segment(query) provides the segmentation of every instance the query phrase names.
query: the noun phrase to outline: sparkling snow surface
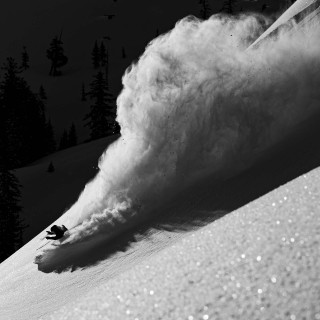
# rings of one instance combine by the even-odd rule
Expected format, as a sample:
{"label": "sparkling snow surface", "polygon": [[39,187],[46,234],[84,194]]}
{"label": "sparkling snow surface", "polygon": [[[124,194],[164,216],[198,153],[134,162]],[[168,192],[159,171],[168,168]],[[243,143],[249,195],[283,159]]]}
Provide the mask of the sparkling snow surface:
{"label": "sparkling snow surface", "polygon": [[320,319],[320,212],[320,170],[317,169],[272,192],[240,209],[217,220],[206,227],[184,238],[180,241],[117,277],[97,287],[79,299],[66,305],[51,315],[48,319],[187,319],[287,319],[291,320],[306,319]]}

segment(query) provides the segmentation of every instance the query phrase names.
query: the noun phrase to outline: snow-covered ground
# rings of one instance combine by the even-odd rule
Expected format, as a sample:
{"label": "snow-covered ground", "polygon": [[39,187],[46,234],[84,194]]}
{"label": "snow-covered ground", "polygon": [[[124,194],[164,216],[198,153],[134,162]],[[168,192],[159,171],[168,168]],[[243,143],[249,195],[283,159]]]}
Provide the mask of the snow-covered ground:
{"label": "snow-covered ground", "polygon": [[[32,319],[136,319],[194,319],[227,318],[228,313],[234,313],[236,319],[298,319],[305,315],[307,319],[318,319],[319,288],[317,273],[319,266],[319,191],[320,168],[307,174],[236,211],[230,212],[318,164],[320,158],[317,138],[319,134],[318,117],[306,123],[302,131],[298,131],[269,151],[268,156],[246,171],[217,185],[209,177],[177,197],[162,208],[166,214],[108,242],[94,243],[94,247],[86,247],[79,243],[71,251],[67,248],[59,251],[59,261],[49,264],[33,264],[38,248],[43,242],[44,231],[0,265],[0,293],[1,319],[7,320]],[[45,171],[47,162],[53,160],[59,170],[70,170],[73,160],[71,151],[66,150],[37,164]],[[89,157],[88,145],[79,146],[84,157]],[[71,164],[62,166],[65,162],[59,158],[69,158]],[[95,142],[103,148],[105,140]],[[78,172],[83,166],[78,163]],[[53,220],[47,218],[47,225]],[[209,223],[208,227],[200,228]]]}
{"label": "snow-covered ground", "polygon": [[72,270],[39,270],[33,262],[37,247],[42,243],[37,237],[0,265],[0,293],[1,319],[7,320],[30,319],[217,319],[319,319],[320,283],[318,273],[320,265],[319,243],[320,169],[316,169],[236,211],[220,217],[227,212],[214,212],[210,192],[202,196],[200,203],[173,206],[173,212],[181,211],[185,214],[220,218],[196,232],[196,223],[184,226],[188,233],[183,232],[183,223],[179,222],[180,228],[160,226],[129,239],[124,239],[95,247],[96,257],[91,250],[84,250]]}
{"label": "snow-covered ground", "polygon": [[197,319],[316,319],[320,319],[320,280],[319,276],[320,262],[320,187],[320,170],[317,169],[274,191],[263,197],[193,233],[155,256],[144,261],[118,277],[102,284],[79,299],[65,306],[45,319],[186,319],[190,320]]}
{"label": "snow-covered ground", "polygon": [[[163,207],[165,214],[111,241],[94,243],[94,247],[85,247],[80,243],[70,251],[67,247],[59,252],[59,262],[37,265],[33,263],[37,250],[43,243],[44,231],[0,265],[0,293],[1,319],[7,320],[32,319],[97,319],[101,318],[114,319],[127,317],[131,319],[165,318],[200,319],[217,311],[224,320],[226,312],[237,312],[240,319],[263,318],[261,310],[265,310],[265,319],[276,318],[277,313],[291,311],[284,318],[295,315],[297,320],[302,312],[313,312],[314,318],[316,313],[317,287],[319,224],[318,210],[320,169],[307,174],[236,211],[231,211],[288,180],[319,162],[319,151],[317,147],[318,118],[306,123],[307,133],[298,132],[271,150],[268,157],[247,171],[218,185],[213,184],[210,178],[186,191]],[[293,307],[290,303],[305,298],[309,299]],[[306,288],[311,288],[309,292],[302,291]]]}

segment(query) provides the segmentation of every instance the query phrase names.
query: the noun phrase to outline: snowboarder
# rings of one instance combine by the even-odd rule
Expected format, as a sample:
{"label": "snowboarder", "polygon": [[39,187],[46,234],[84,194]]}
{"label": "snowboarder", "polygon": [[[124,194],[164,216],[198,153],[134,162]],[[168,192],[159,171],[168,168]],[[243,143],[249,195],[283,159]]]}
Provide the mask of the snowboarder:
{"label": "snowboarder", "polygon": [[51,240],[55,240],[59,239],[63,237],[65,232],[68,230],[64,225],[61,226],[53,225],[50,230],[51,231],[46,231],[48,235],[55,235],[53,236],[46,236],[46,239]]}

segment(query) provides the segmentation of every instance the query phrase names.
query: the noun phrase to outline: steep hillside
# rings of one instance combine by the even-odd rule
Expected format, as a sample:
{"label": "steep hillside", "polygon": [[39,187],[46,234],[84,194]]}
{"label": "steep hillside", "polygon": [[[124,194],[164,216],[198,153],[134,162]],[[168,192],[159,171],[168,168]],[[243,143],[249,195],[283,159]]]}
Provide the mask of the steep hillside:
{"label": "steep hillside", "polygon": [[[62,252],[60,261],[54,261],[50,264],[32,263],[40,245],[42,233],[0,265],[0,294],[1,316],[2,320],[45,319],[94,319],[100,318],[125,319],[147,319],[151,317],[157,319],[197,318],[224,317],[226,313],[240,319],[256,318],[269,319],[282,319],[291,316],[316,319],[319,314],[319,280],[317,276],[320,260],[318,247],[319,243],[319,168],[280,188],[235,212],[229,213],[217,209],[229,207],[231,202],[246,197],[256,189],[256,175],[246,175],[233,181],[232,186],[222,188],[219,206],[212,198],[215,194],[208,184],[204,183],[201,194],[184,194],[179,201],[167,207],[171,220],[158,221],[145,233],[141,231],[122,235],[121,239],[106,243],[96,243],[93,250],[84,243],[72,248],[56,248]],[[206,217],[213,222],[205,228],[195,231],[202,224],[197,222],[200,217],[203,224]],[[271,173],[265,172],[265,178]]]}

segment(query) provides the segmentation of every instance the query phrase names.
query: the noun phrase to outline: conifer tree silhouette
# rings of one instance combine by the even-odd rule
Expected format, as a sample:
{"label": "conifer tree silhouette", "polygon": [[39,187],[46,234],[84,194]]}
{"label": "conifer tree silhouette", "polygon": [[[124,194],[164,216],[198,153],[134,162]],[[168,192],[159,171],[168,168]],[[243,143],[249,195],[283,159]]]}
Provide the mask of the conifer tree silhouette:
{"label": "conifer tree silhouette", "polygon": [[47,100],[47,95],[43,86],[42,84],[39,89],[39,96],[41,100]]}
{"label": "conifer tree silhouette", "polygon": [[59,146],[59,150],[62,150],[68,148],[68,134],[66,130],[64,130],[60,140]]}
{"label": "conifer tree silhouette", "polygon": [[86,94],[87,96],[85,88],[85,84],[83,83],[82,82],[81,97],[81,101],[85,102],[86,100],[87,102]]}
{"label": "conifer tree silhouette", "polygon": [[122,59],[126,59],[127,57],[126,53],[125,48],[126,47],[122,46]]}
{"label": "conifer tree silhouette", "polygon": [[29,55],[27,51],[26,46],[23,46],[22,56],[21,69],[24,71],[28,69],[29,69],[30,65],[29,64]]}
{"label": "conifer tree silhouette", "polygon": [[0,244],[1,242],[0,251],[0,262],[8,257],[15,252],[18,248],[22,246],[21,232],[25,227],[22,221],[19,216],[22,208],[19,204],[21,196],[20,185],[18,180],[15,175],[11,172],[5,167],[0,167],[0,196],[1,200],[0,205]]}
{"label": "conifer tree silhouette", "polygon": [[76,128],[73,122],[69,130],[68,135],[68,146],[71,147],[77,145],[78,140],[77,137]]}
{"label": "conifer tree silhouette", "polygon": [[46,141],[47,150],[46,154],[50,154],[56,151],[56,144],[53,127],[51,123],[51,120],[49,119],[46,124],[46,137],[45,135]]}
{"label": "conifer tree silhouette", "polygon": [[55,172],[55,168],[52,161],[49,163],[48,169],[47,167],[47,172],[50,173],[51,173]]}
{"label": "conifer tree silhouette", "polygon": [[221,11],[229,14],[232,15],[235,13],[235,4],[239,1],[237,0],[225,0],[222,7]]}
{"label": "conifer tree silhouette", "polygon": [[0,106],[5,108],[6,112],[4,115],[6,120],[10,125],[7,129],[7,133],[10,143],[10,147],[8,151],[12,156],[12,161],[9,169],[24,165],[46,154],[45,133],[46,122],[45,115],[45,107],[43,102],[39,99],[38,95],[33,93],[25,80],[20,76],[21,70],[16,62],[13,58],[9,57],[2,68],[4,75],[0,84]]}
{"label": "conifer tree silhouette", "polygon": [[105,67],[107,63],[107,51],[105,46],[103,42],[101,42],[99,54],[100,58],[100,66]]}
{"label": "conifer tree silhouette", "polygon": [[91,53],[92,59],[93,67],[96,69],[100,67],[100,52],[99,47],[97,41],[95,41],[94,47],[92,51],[92,55]]}
{"label": "conifer tree silhouette", "polygon": [[47,58],[51,61],[51,65],[49,75],[54,76],[56,76],[61,75],[61,71],[59,69],[67,64],[68,60],[67,56],[64,53],[62,38],[62,34],[61,32],[59,39],[56,35],[53,39],[50,44],[50,48],[47,51]]}
{"label": "conifer tree silhouette", "polygon": [[108,91],[109,89],[109,51],[107,48],[106,52],[105,67],[104,65],[105,71],[105,75],[106,83],[108,87]]}
{"label": "conifer tree silhouette", "polygon": [[88,93],[88,95],[93,102],[90,108],[90,112],[85,116],[84,120],[86,121],[85,126],[89,127],[91,132],[90,136],[92,140],[97,139],[104,137],[113,133],[113,128],[114,110],[115,100],[109,89],[108,82],[103,72],[99,71],[92,82],[90,86],[90,90]]}
{"label": "conifer tree silhouette", "polygon": [[13,160],[12,156],[9,151],[10,145],[8,138],[7,132],[10,125],[5,114],[7,110],[3,106],[0,110],[0,200],[0,262],[4,260],[16,251],[20,247],[22,246],[22,230],[27,227],[20,218],[19,215],[22,209],[19,203],[21,196],[21,186],[16,176],[9,169]]}
{"label": "conifer tree silhouette", "polygon": [[201,18],[205,20],[209,18],[210,16],[211,9],[209,5],[208,0],[199,0],[199,3],[201,6],[200,12]]}

